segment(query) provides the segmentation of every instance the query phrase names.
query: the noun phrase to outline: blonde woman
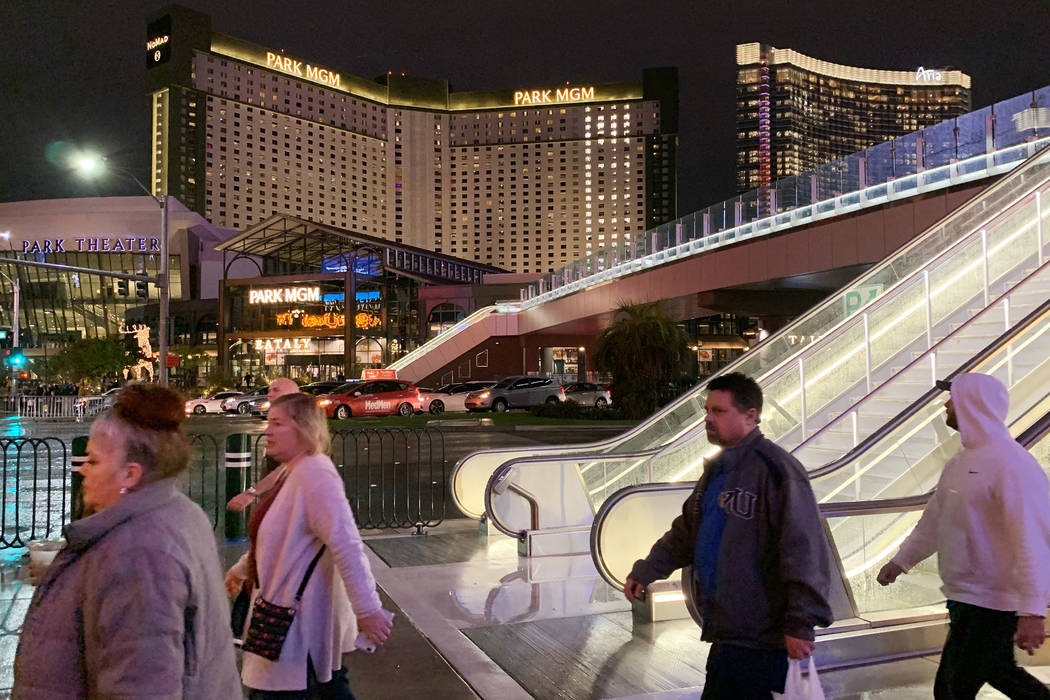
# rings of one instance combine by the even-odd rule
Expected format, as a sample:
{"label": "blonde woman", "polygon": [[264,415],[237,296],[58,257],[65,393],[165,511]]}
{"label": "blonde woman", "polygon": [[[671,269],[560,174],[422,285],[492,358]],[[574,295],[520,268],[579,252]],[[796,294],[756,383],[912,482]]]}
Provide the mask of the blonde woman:
{"label": "blonde woman", "polygon": [[90,514],[66,527],[66,546],[43,572],[26,616],[15,659],[13,696],[24,700],[87,697],[241,698],[213,527],[201,509],[182,494],[174,478],[188,467],[191,449],[178,424],[185,418],[183,399],[166,387],[133,383],[119,392],[113,406],[91,426],[87,461],[82,467],[84,503]]}
{"label": "blonde woman", "polygon": [[[252,586],[253,606],[259,597],[277,606],[293,607],[298,588],[308,580],[298,608],[276,661],[246,651],[242,666],[242,678],[252,700],[307,698],[353,698],[342,664],[342,654],[353,650],[356,636],[362,634],[376,644],[385,643],[392,627],[392,615],[383,609],[341,479],[327,453],[331,443],[326,420],[314,397],[299,393],[276,398],[269,409],[266,453],[278,461],[279,481],[254,509],[249,526],[250,550],[226,575],[227,593],[233,597],[246,581]],[[320,552],[315,570],[307,577],[308,569]]]}

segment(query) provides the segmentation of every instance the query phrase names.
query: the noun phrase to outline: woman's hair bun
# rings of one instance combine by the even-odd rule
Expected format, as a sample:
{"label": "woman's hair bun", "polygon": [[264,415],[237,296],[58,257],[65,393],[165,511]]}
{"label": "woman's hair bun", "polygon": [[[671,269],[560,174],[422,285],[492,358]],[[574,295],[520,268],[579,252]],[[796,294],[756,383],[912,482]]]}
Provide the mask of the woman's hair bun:
{"label": "woman's hair bun", "polygon": [[118,392],[113,408],[114,413],[121,419],[132,426],[159,431],[176,431],[185,418],[184,401],[176,392],[166,387],[149,383],[134,383],[126,386]]}

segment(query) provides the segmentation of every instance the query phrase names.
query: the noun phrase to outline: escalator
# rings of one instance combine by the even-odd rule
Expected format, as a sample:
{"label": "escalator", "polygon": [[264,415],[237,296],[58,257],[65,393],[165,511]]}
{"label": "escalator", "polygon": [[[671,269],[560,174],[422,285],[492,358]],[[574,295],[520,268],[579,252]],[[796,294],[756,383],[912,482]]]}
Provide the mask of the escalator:
{"label": "escalator", "polygon": [[[834,579],[830,598],[836,622],[827,630],[818,630],[817,664],[827,670],[937,652],[942,643],[946,629],[946,615],[935,556],[922,562],[888,588],[876,584],[878,569],[891,557],[918,520],[944,464],[958,448],[958,436],[953,434],[932,452],[923,478],[912,482],[920,488],[907,495],[864,501],[823,502],[819,506],[840,576]],[[635,560],[645,556],[652,544],[666,531],[696,483],[656,483],[624,488],[604,502],[591,529],[591,555],[602,578],[619,589]],[[1041,399],[1030,402],[1028,410],[1012,411],[1008,421],[1012,433],[1050,473],[1050,390],[1040,388]],[[864,451],[878,451],[888,443],[894,443],[926,417],[925,411],[909,411],[894,419]],[[653,590],[667,602],[685,601],[690,614],[697,620],[696,609],[687,594],[691,587],[683,583],[692,572],[683,571],[683,582],[666,582]],[[810,472],[816,492],[821,481],[853,467],[847,462]],[[940,409],[943,399],[934,402]]]}
{"label": "escalator", "polygon": [[[768,403],[762,417],[764,433],[789,448],[804,444],[810,450],[836,448],[828,443],[843,424],[824,430],[858,401],[894,379],[895,394],[881,394],[881,412],[885,417],[918,396],[971,350],[979,348],[1046,297],[1046,280],[1040,271],[1047,257],[1050,208],[1043,204],[1050,194],[1050,151],[1045,149],[833,296],[722,370],[742,372],[759,380]],[[587,502],[592,513],[609,494],[626,485],[695,478],[702,457],[713,452],[703,429],[705,384],[700,385],[637,427],[617,438],[584,446],[494,450],[472,453],[458,462],[452,476],[452,493],[459,509],[469,516],[481,518],[487,501],[516,500],[522,490],[535,495],[542,503],[564,503],[567,514]],[[857,430],[847,431],[854,444],[880,423],[874,401]],[[929,352],[964,326],[969,340],[954,343],[955,359]],[[1015,287],[1030,282],[1025,294],[1002,307],[999,321],[985,313]],[[560,517],[557,507],[540,517],[555,527],[579,524],[584,512]],[[529,511],[515,506],[516,514],[507,516],[506,530],[517,531],[529,527]],[[513,462],[514,476],[493,477],[497,468]],[[859,294],[873,296],[858,309],[849,305]],[[561,492],[561,487],[579,490],[581,483],[583,496]],[[914,360],[927,353],[925,369]],[[798,338],[814,338],[812,343],[800,344]]]}

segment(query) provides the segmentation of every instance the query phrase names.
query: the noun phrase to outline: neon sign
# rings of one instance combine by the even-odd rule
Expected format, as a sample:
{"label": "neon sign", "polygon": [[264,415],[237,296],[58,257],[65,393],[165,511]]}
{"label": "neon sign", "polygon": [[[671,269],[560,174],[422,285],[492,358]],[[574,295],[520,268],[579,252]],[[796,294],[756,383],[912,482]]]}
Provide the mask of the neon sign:
{"label": "neon sign", "polygon": [[514,105],[520,105],[549,104],[571,102],[595,101],[595,86],[587,87],[572,87],[518,91],[514,91]]}
{"label": "neon sign", "polygon": [[265,304],[288,303],[317,302],[321,301],[320,287],[292,287],[285,288],[253,289],[249,291],[249,304]]}
{"label": "neon sign", "polygon": [[292,75],[336,88],[341,88],[341,77],[339,73],[305,63],[267,50],[266,55],[266,63],[267,67]]}
{"label": "neon sign", "polygon": [[254,346],[256,350],[269,353],[278,352],[307,352],[311,350],[311,339],[307,338],[287,338],[283,339],[254,339]]}
{"label": "neon sign", "polygon": [[924,69],[921,65],[916,71],[915,80],[927,82],[934,81],[934,82],[943,80],[943,76],[941,72],[934,69]]}
{"label": "neon sign", "polygon": [[[298,318],[301,328],[320,328],[337,329],[345,327],[345,314],[330,312],[319,314],[311,314],[298,311],[291,311],[276,314],[275,318],[278,326],[293,326]],[[354,316],[354,323],[356,328],[366,330],[382,326],[382,320],[379,316],[362,312]]]}

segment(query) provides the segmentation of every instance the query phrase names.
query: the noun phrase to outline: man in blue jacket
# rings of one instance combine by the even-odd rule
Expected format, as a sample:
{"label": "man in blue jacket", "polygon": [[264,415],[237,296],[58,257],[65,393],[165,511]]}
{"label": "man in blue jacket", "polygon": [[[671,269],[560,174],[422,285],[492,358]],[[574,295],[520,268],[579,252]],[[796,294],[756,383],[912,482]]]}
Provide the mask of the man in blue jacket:
{"label": "man in blue jacket", "polygon": [[829,602],[831,561],[825,534],[805,469],[790,454],[764,437],[758,428],[763,396],[757,383],[739,372],[712,379],[708,387],[705,422],[708,440],[723,450],[705,465],[704,473],[669,530],[655,544],[646,558],[636,562],[623,588],[628,601],[641,596],[649,582],[667,577],[678,568],[692,564],[694,593],[702,608],[702,639],[712,643],[707,662],[703,700],[768,700],[771,692],[783,692],[788,658],[804,659],[814,650],[814,627],[831,625],[832,616]]}

